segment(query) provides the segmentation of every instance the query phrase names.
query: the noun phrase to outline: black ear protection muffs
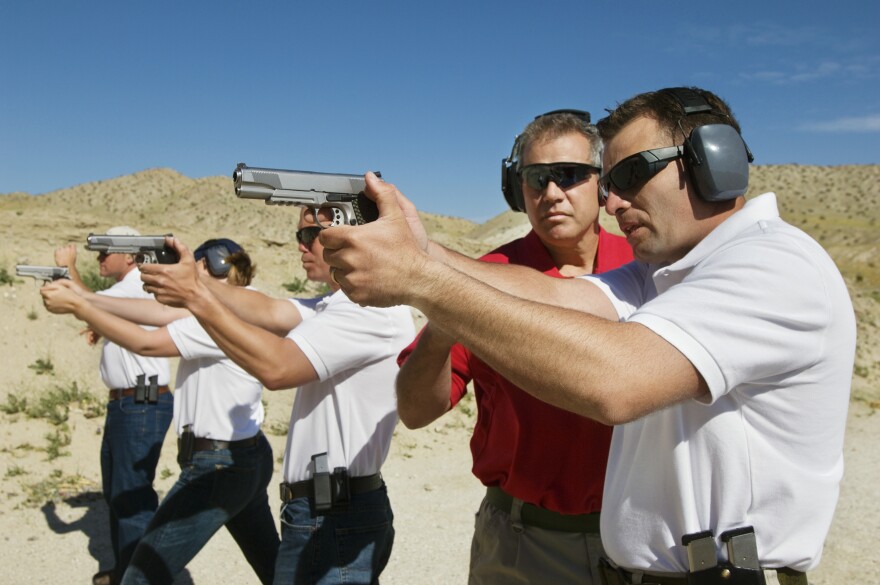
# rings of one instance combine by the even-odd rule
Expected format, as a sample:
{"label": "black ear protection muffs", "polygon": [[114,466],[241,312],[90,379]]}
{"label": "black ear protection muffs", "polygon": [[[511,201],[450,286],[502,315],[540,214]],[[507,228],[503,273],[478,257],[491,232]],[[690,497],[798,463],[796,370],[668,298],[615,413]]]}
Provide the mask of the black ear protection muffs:
{"label": "black ear protection muffs", "polygon": [[231,268],[231,264],[227,262],[227,258],[234,253],[242,251],[242,247],[230,239],[224,238],[208,240],[199,246],[193,253],[194,257],[197,261],[204,258],[209,273],[216,278],[221,278],[226,277]]}
{"label": "black ear protection muffs", "polygon": [[[743,195],[748,188],[749,164],[754,158],[738,131],[730,124],[717,123],[697,127],[689,135],[685,135],[684,150],[684,161],[695,190],[702,199],[712,202],[729,200]],[[683,109],[683,116],[709,112],[716,113],[704,97],[692,89],[683,87],[661,90],[676,99]]]}
{"label": "black ear protection muffs", "polygon": [[221,245],[216,245],[205,250],[204,258],[206,259],[207,268],[209,273],[216,278],[221,278],[227,276],[231,266],[226,260],[231,254],[225,246]]}
{"label": "black ear protection muffs", "polygon": [[[521,135],[516,136],[510,155],[502,160],[501,175],[501,189],[507,203],[513,211],[525,212],[524,197],[520,180],[517,170],[521,148]],[[534,117],[535,120],[547,116],[558,114],[571,114],[580,118],[588,125],[591,120],[590,112],[573,109],[558,109]]]}

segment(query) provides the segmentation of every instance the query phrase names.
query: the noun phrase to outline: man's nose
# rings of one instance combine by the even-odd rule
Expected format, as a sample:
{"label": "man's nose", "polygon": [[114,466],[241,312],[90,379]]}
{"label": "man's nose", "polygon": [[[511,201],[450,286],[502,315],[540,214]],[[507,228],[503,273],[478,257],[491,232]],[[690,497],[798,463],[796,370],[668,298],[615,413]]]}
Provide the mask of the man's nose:
{"label": "man's nose", "polygon": [[620,211],[626,210],[631,206],[630,202],[616,194],[613,188],[608,191],[606,198],[605,205],[606,212],[610,215],[615,215]]}
{"label": "man's nose", "polygon": [[555,182],[551,180],[547,184],[542,194],[542,199],[555,202],[564,199],[565,195],[564,190],[559,187]]}

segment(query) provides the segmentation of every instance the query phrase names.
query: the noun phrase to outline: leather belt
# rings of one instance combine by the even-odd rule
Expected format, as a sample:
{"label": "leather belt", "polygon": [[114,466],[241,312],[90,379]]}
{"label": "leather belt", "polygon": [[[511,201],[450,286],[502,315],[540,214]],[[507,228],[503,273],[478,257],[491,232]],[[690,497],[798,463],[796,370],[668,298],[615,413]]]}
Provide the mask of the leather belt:
{"label": "leather belt", "polygon": [[[314,483],[312,479],[292,483],[280,483],[280,499],[285,503],[297,498],[307,497],[312,498],[314,495]],[[350,494],[358,494],[373,491],[380,488],[384,483],[380,472],[369,476],[353,477],[348,478],[348,489]]]}
{"label": "leather belt", "polygon": [[[596,513],[570,515],[549,510],[524,502],[521,509],[521,518],[522,524],[539,528],[563,532],[599,534],[600,514]],[[486,499],[492,506],[508,514],[512,513],[513,497],[496,486],[487,487]]]}
{"label": "leather belt", "polygon": [[232,450],[249,447],[256,445],[262,436],[261,431],[252,437],[245,439],[234,441],[225,441],[196,437],[194,439],[192,451],[207,451]]}
{"label": "leather belt", "polygon": [[[638,583],[645,585],[688,585],[688,578],[680,574],[670,573],[665,575],[640,572],[636,573],[618,567],[614,567],[603,557],[599,564],[600,570],[603,574],[604,582],[610,585],[627,585]],[[775,570],[780,585],[808,585],[806,573],[787,568],[771,569]]]}
{"label": "leather belt", "polygon": [[[117,400],[123,397],[130,397],[135,395],[136,388],[126,388],[124,389],[113,389],[109,390],[109,401]],[[158,394],[165,394],[171,391],[167,385],[163,385],[158,387]]]}

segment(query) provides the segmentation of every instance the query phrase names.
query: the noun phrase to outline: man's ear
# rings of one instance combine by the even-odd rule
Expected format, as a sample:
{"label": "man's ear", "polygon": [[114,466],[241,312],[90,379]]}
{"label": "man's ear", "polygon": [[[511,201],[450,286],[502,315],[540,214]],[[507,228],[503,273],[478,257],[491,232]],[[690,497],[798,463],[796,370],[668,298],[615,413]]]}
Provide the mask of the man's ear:
{"label": "man's ear", "polygon": [[125,254],[125,260],[127,265],[132,265],[136,264],[135,260],[135,256],[132,254]]}

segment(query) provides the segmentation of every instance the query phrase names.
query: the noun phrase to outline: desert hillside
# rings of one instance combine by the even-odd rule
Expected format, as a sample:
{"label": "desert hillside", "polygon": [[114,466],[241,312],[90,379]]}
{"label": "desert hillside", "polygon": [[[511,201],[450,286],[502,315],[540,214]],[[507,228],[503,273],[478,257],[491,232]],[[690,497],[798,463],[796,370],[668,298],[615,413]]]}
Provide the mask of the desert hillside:
{"label": "desert hillside", "polygon": [[[54,248],[72,242],[79,244],[81,272],[95,272],[94,254],[83,250],[86,234],[126,223],[146,234],[173,233],[192,247],[211,237],[229,237],[241,243],[257,262],[256,287],[273,296],[308,295],[316,291],[305,283],[295,242],[296,210],[236,199],[229,177],[188,178],[171,169],[159,168],[39,195],[16,193],[0,195],[0,228],[5,243],[0,252],[0,349],[5,367],[0,390],[0,483],[5,497],[0,505],[0,530],[5,535],[0,557],[7,569],[4,583],[85,582],[110,555],[106,534],[106,508],[100,500],[98,456],[105,391],[97,374],[98,352],[77,337],[82,325],[71,317],[53,316],[43,309],[36,283],[14,277],[14,264],[52,265]],[[784,218],[805,230],[825,246],[844,274],[854,301],[859,326],[850,420],[847,437],[847,472],[838,511],[822,565],[810,583],[879,582],[880,564],[872,544],[880,521],[875,489],[880,479],[875,412],[880,406],[880,272],[877,267],[880,211],[880,165],[829,167],[784,165],[753,167],[750,194],[776,191]],[[472,402],[418,432],[399,427],[384,472],[394,504],[398,534],[393,556],[382,583],[464,583],[474,514],[483,490],[470,473],[469,433],[475,416]],[[453,217],[423,214],[424,225],[435,240],[474,256],[527,231],[526,216],[508,211],[482,224]],[[254,578],[225,532],[213,540],[178,583],[215,582],[219,573],[227,582],[248,583]],[[264,427],[280,462],[293,392],[266,393],[267,420]],[[157,489],[167,492],[177,475],[174,438],[168,436],[160,463]],[[602,225],[617,232],[615,220],[603,214]],[[500,192],[475,195],[501,199]]]}
{"label": "desert hillside", "polygon": [[[304,276],[295,258],[295,210],[235,198],[229,177],[190,179],[171,169],[159,168],[112,179],[92,182],[38,196],[19,194],[0,195],[0,222],[6,244],[0,254],[0,268],[12,273],[16,263],[51,264],[54,247],[67,242],[83,243],[88,232],[100,232],[111,225],[130,224],[144,233],[173,233],[193,246],[206,239],[220,235],[233,238],[251,252],[259,265],[258,283],[269,294],[286,294],[282,286]],[[855,381],[855,397],[871,401],[880,399],[877,381],[880,370],[877,325],[880,308],[880,272],[877,265],[880,212],[880,165],[827,167],[791,165],[753,166],[749,195],[776,191],[783,217],[811,234],[830,252],[848,281],[859,319],[859,351]],[[473,256],[525,232],[527,224],[524,214],[505,212],[481,225],[458,218],[423,213],[424,222],[433,239]],[[603,226],[616,232],[615,220],[602,213]]]}

